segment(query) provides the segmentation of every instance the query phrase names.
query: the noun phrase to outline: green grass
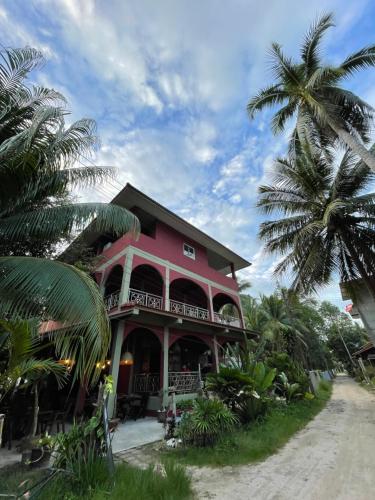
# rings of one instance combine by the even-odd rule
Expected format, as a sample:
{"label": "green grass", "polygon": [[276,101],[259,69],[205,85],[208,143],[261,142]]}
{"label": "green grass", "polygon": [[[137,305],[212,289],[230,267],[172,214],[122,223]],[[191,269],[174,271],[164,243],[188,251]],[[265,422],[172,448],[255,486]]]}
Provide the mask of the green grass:
{"label": "green grass", "polygon": [[316,415],[321,411],[330,397],[332,389],[331,383],[323,382],[320,387],[317,397],[309,401],[305,400],[294,402],[286,406],[279,405],[273,408],[263,420],[253,424],[249,427],[238,431],[223,439],[215,446],[211,448],[182,448],[165,452],[180,464],[202,466],[200,465],[218,466],[248,464],[262,460],[273,454],[291,438],[297,431],[301,429]]}
{"label": "green grass", "polygon": [[[139,500],[187,500],[192,497],[190,481],[183,468],[170,462],[165,463],[165,475],[160,475],[151,468],[143,470],[124,464],[117,465],[113,486],[108,480],[97,486],[92,492],[78,493],[74,486],[67,476],[54,480],[46,487],[37,499],[42,500],[102,500],[107,498],[113,500],[122,500],[126,498],[133,498]],[[20,483],[27,480],[29,487],[41,478],[44,471],[34,470],[11,469],[0,471],[0,486],[1,493],[21,493],[25,487],[19,488]]]}

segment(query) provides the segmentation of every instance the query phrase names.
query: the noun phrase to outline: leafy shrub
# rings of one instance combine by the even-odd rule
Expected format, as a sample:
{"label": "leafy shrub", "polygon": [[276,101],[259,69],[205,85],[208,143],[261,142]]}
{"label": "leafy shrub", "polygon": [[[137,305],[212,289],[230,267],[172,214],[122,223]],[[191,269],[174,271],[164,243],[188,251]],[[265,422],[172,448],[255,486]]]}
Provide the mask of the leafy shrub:
{"label": "leafy shrub", "polygon": [[183,399],[185,400],[181,400],[176,403],[176,409],[181,411],[182,412],[189,410],[190,410],[193,408],[194,400],[192,399]]}
{"label": "leafy shrub", "polygon": [[290,384],[299,384],[299,388],[301,393],[309,392],[309,377],[305,372],[301,365],[291,359],[287,353],[273,353],[272,355],[266,358],[267,365],[276,369],[278,373],[283,372],[286,376]]}
{"label": "leafy shrub", "polygon": [[289,403],[292,399],[297,399],[303,396],[303,394],[300,390],[300,383],[290,383],[285,373],[281,372],[278,376],[279,383],[277,385],[279,391],[282,391],[283,395]]}
{"label": "leafy shrub", "polygon": [[268,368],[263,362],[254,362],[249,368],[249,373],[242,371],[238,368],[221,367],[219,374],[210,374],[207,378],[207,389],[213,392],[221,398],[224,403],[228,405],[230,409],[238,414],[242,422],[246,423],[265,413],[268,402],[268,396],[276,374],[276,370]]}
{"label": "leafy shrub", "polygon": [[78,491],[86,492],[94,489],[105,480],[103,462],[104,433],[99,416],[94,416],[86,422],[78,424],[74,423],[70,430],[65,433],[60,433],[56,435],[54,444],[56,457],[54,464],[55,468],[65,469],[69,474]]}
{"label": "leafy shrub", "polygon": [[178,429],[177,434],[182,440],[184,444],[199,446],[213,446],[219,438],[226,432],[231,430],[237,421],[236,417],[226,405],[222,401],[215,399],[210,399],[198,398],[193,403],[193,410],[189,413],[185,413],[182,418]]}

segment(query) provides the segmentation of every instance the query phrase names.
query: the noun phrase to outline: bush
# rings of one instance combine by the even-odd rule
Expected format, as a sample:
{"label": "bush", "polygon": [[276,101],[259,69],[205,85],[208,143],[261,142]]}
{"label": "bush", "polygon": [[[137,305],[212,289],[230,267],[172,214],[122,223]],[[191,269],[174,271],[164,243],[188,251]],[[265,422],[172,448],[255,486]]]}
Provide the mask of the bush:
{"label": "bush", "polygon": [[269,399],[268,395],[272,386],[276,373],[276,369],[271,369],[262,362],[254,362],[249,367],[249,373],[245,372],[238,368],[221,367],[219,374],[210,374],[207,378],[207,389],[212,391],[222,399],[225,404],[227,404],[232,411],[237,413],[243,423],[250,422],[266,412]]}
{"label": "bush", "polygon": [[183,414],[177,433],[178,437],[181,438],[184,444],[198,446],[213,446],[223,434],[231,430],[237,421],[236,417],[222,401],[215,399],[209,399],[199,398],[194,401],[192,412]]}
{"label": "bush", "polygon": [[86,422],[78,424],[74,423],[70,430],[65,433],[60,433],[56,435],[54,443],[56,459],[55,457],[54,467],[67,470],[77,491],[84,492],[93,490],[106,479],[106,474],[103,465],[103,452],[104,448],[103,431],[99,416],[94,416]]}
{"label": "bush", "polygon": [[287,353],[273,353],[272,355],[266,358],[266,363],[271,367],[276,368],[278,373],[284,372],[290,384],[299,384],[299,389],[302,394],[308,391],[310,386],[309,382],[309,378],[301,365],[291,359]]}
{"label": "bush", "polygon": [[301,391],[299,383],[290,383],[285,373],[281,372],[278,376],[279,383],[276,386],[279,392],[281,391],[288,403],[294,399],[299,399],[304,395]]}
{"label": "bush", "polygon": [[176,403],[176,409],[182,412],[190,410],[193,408],[194,400],[192,399],[183,399],[185,400],[181,400]]}

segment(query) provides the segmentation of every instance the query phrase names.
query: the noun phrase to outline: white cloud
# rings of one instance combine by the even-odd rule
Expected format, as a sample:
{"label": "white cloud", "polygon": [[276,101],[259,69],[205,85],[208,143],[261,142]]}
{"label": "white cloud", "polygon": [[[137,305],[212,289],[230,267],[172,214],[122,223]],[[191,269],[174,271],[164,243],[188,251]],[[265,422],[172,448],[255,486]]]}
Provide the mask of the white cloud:
{"label": "white cloud", "polygon": [[[6,44],[27,44],[42,47],[54,63],[50,74],[46,68],[37,81],[62,90],[69,98],[75,113],[96,116],[103,144],[96,158],[98,163],[115,165],[119,168],[118,183],[97,188],[96,197],[108,200],[120,185],[129,181],[252,261],[254,265],[243,273],[254,283],[253,292],[270,291],[275,283],[271,275],[276,258],[263,255],[256,233],[260,218],[255,209],[257,186],[269,180],[273,159],[284,151],[289,130],[275,139],[269,132],[269,113],[264,113],[250,125],[245,110],[248,98],[271,80],[266,54],[271,42],[275,39],[285,46],[286,53],[298,53],[301,38],[311,19],[324,10],[336,9],[338,29],[329,35],[327,46],[336,48],[328,54],[340,59],[356,43],[344,36],[359,19],[367,2],[363,0],[342,7],[341,0],[290,0],[286,2],[271,0],[265,5],[254,0],[232,0],[231,5],[215,0],[158,0],[110,0],[106,2],[91,0],[33,0],[22,5],[17,20],[14,16],[16,2],[0,7],[0,27],[7,40]],[[374,103],[373,81],[369,80],[364,93]],[[36,13],[44,20],[36,27],[27,16]]]}

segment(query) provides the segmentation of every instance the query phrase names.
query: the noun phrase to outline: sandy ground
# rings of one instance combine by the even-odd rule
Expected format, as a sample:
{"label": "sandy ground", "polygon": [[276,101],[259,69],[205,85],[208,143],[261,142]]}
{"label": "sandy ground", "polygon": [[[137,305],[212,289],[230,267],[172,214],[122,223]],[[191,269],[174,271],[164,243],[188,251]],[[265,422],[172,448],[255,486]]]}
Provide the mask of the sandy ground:
{"label": "sandy ground", "polygon": [[254,465],[215,469],[207,468],[192,468],[193,482],[198,498],[202,499],[281,500],[375,500],[375,397],[352,380],[346,377],[338,377],[335,382],[332,397],[324,410],[303,430],[298,433],[276,454],[261,463]]}

